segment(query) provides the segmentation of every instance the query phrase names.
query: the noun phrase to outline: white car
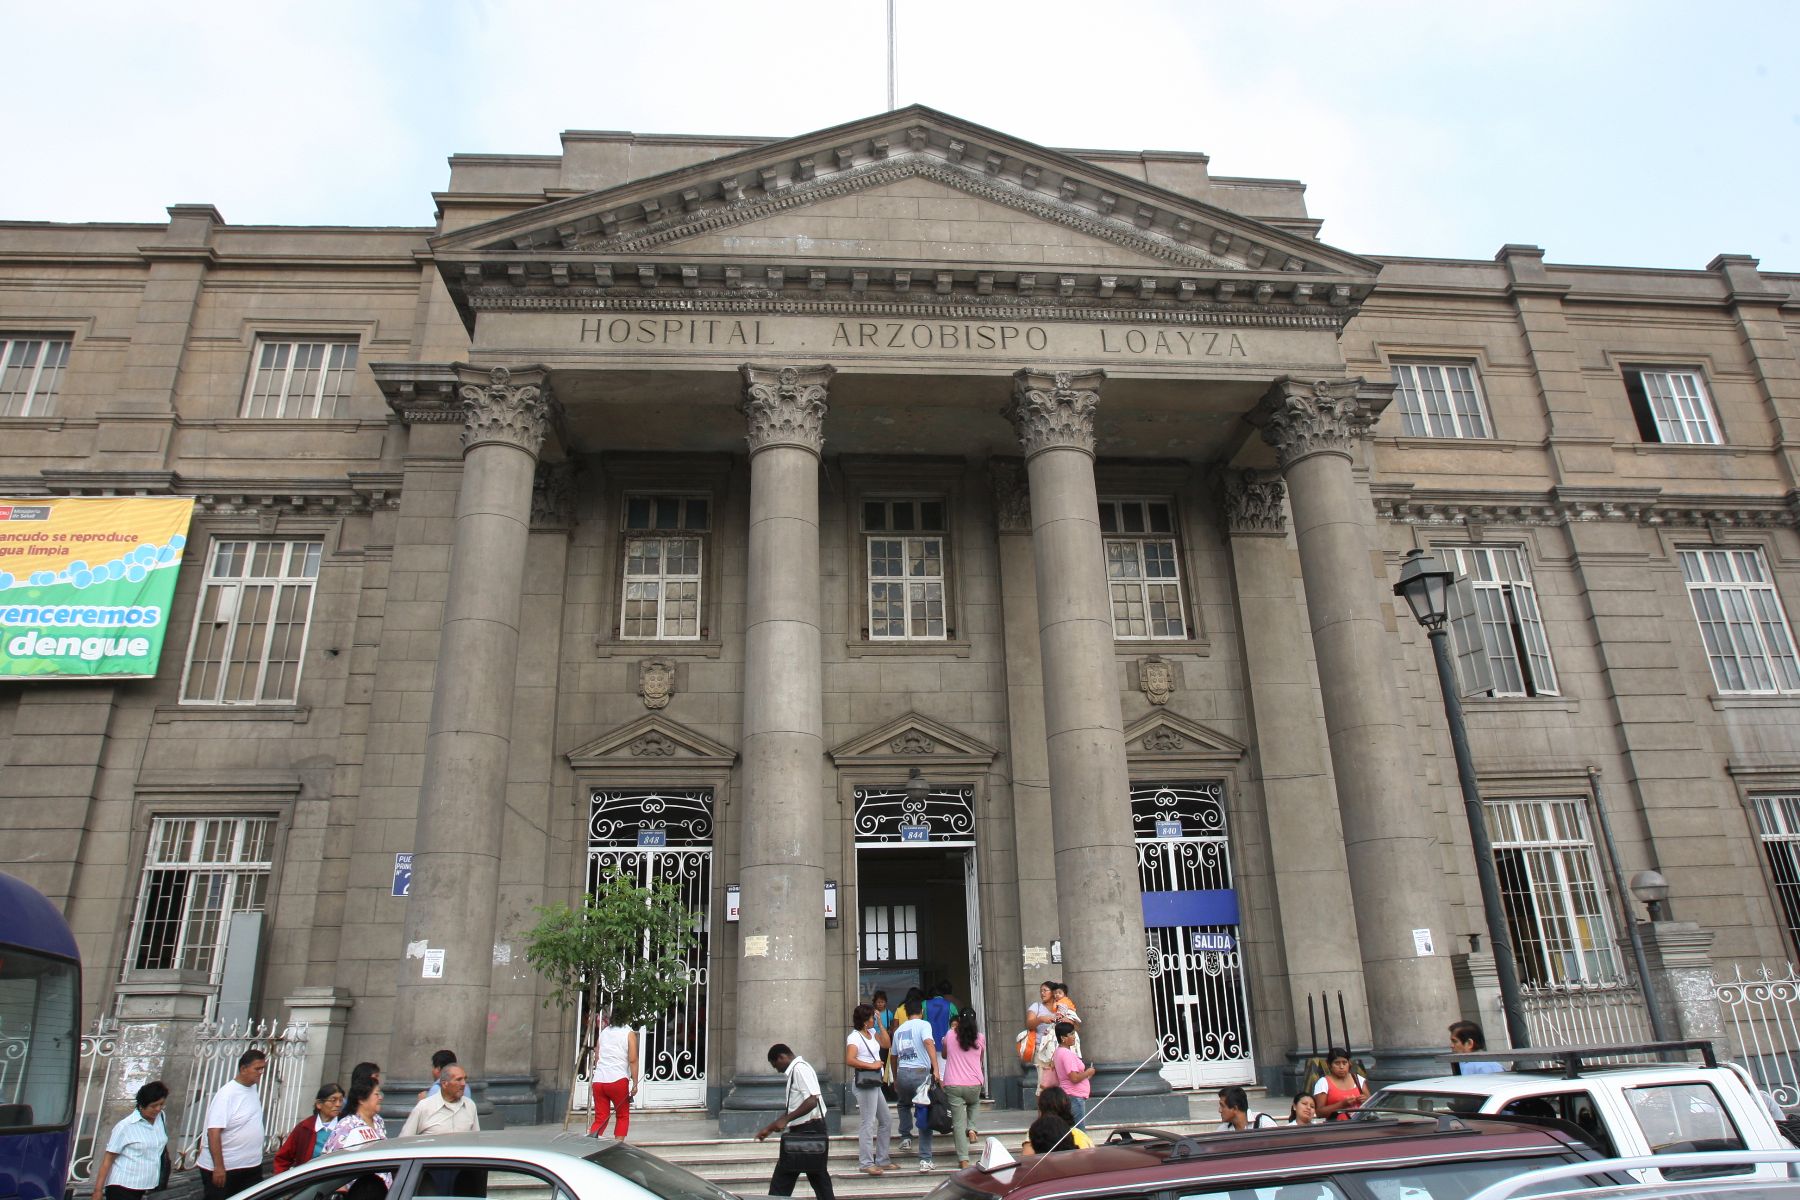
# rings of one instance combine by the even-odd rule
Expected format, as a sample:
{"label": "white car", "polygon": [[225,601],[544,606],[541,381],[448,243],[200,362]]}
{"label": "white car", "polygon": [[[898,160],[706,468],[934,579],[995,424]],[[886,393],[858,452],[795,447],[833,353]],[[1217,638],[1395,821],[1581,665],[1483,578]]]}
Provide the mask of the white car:
{"label": "white car", "polygon": [[396,1138],[318,1157],[238,1193],[234,1200],[421,1200],[492,1197],[496,1200],[740,1200],[736,1195],[630,1144],[566,1133],[548,1137],[496,1132],[492,1133]]}

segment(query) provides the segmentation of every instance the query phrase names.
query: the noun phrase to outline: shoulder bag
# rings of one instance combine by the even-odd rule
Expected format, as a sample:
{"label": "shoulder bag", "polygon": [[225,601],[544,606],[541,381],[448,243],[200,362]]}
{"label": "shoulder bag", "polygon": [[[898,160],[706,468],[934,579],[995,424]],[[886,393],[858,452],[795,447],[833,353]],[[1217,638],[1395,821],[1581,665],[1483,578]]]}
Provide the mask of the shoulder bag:
{"label": "shoulder bag", "polygon": [[826,1170],[829,1149],[828,1133],[823,1121],[814,1121],[805,1126],[782,1130],[779,1155],[781,1165],[786,1169],[801,1173]]}

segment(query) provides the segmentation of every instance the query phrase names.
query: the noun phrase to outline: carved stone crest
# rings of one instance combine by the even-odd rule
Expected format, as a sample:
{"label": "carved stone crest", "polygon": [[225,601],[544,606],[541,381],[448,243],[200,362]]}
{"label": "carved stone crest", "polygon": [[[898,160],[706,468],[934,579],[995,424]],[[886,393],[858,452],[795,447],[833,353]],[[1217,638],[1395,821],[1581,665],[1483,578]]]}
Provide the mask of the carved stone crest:
{"label": "carved stone crest", "polygon": [[1223,511],[1225,529],[1228,536],[1280,536],[1286,533],[1286,519],[1284,507],[1285,485],[1280,479],[1253,472],[1228,472],[1220,474],[1219,494]]}
{"label": "carved stone crest", "polygon": [[632,755],[643,757],[674,757],[677,748],[676,743],[664,734],[652,731],[630,743],[628,749]]}
{"label": "carved stone crest", "polygon": [[1250,418],[1261,427],[1262,437],[1275,451],[1282,470],[1317,453],[1334,453],[1351,458],[1354,445],[1374,424],[1374,416],[1358,396],[1366,385],[1362,379],[1324,380],[1304,383],[1286,376],[1276,381]]}
{"label": "carved stone crest", "polygon": [[792,445],[820,454],[823,444],[823,422],[828,412],[828,385],[836,370],[830,365],[773,369],[744,364],[739,368],[745,385],[740,411],[746,416],[748,428],[746,438],[751,454],[773,445]]}
{"label": "carved stone crest", "polygon": [[1023,463],[1016,459],[999,458],[990,460],[989,467],[997,528],[1002,532],[1030,532],[1031,523],[1030,496]]}
{"label": "carved stone crest", "polygon": [[672,660],[661,658],[652,658],[639,662],[639,683],[638,690],[647,708],[653,710],[665,708],[676,689],[676,666]]}
{"label": "carved stone crest", "polygon": [[1157,655],[1138,660],[1138,684],[1152,705],[1165,705],[1175,689],[1172,666],[1168,661]]}
{"label": "carved stone crest", "polygon": [[1094,418],[1105,373],[1101,370],[1044,372],[1027,368],[1015,373],[1012,400],[1002,413],[1012,424],[1026,458],[1053,448],[1071,448],[1092,455],[1095,449]]}
{"label": "carved stone crest", "polygon": [[1145,749],[1151,751],[1176,751],[1185,747],[1186,741],[1182,734],[1166,725],[1159,725],[1142,737],[1141,742]]}
{"label": "carved stone crest", "polygon": [[897,754],[926,755],[935,752],[935,743],[933,739],[918,729],[910,729],[891,740],[889,744],[890,751]]}
{"label": "carved stone crest", "polygon": [[574,464],[569,462],[553,463],[540,462],[536,468],[533,484],[531,523],[534,527],[544,526],[565,527],[573,524]]}
{"label": "carved stone crest", "polygon": [[553,402],[541,368],[523,372],[516,378],[508,368],[497,366],[485,373],[485,383],[470,379],[474,373],[465,369],[458,372],[464,380],[458,390],[464,425],[461,440],[465,451],[490,443],[501,443],[515,446],[534,456],[538,453],[552,417]]}

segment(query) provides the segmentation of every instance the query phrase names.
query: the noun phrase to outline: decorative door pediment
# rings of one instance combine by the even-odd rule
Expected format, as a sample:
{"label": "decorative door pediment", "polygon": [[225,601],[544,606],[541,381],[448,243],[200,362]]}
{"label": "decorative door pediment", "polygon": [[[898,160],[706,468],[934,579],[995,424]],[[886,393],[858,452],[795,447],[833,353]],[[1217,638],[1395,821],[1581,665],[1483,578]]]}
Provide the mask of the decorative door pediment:
{"label": "decorative door pediment", "polygon": [[664,766],[728,768],[736,761],[737,751],[659,714],[650,714],[591,741],[567,753],[564,757],[578,773],[587,770]]}
{"label": "decorative door pediment", "polygon": [[653,301],[663,310],[671,299],[842,300],[983,303],[1000,315],[1010,308],[1222,308],[1242,318],[1272,308],[1301,308],[1342,325],[1372,289],[1379,264],[1296,234],[919,105],[819,132],[775,142],[603,191],[559,200],[433,239],[433,254],[466,320],[478,309],[582,307],[578,300]]}
{"label": "decorative door pediment", "polygon": [[1243,758],[1248,751],[1248,746],[1227,735],[1177,713],[1162,709],[1145,716],[1127,727],[1124,735],[1128,759],[1134,763],[1149,761],[1191,764],[1232,764]]}
{"label": "decorative door pediment", "polygon": [[914,711],[864,734],[851,738],[830,750],[829,755],[836,766],[886,766],[900,768],[903,775],[906,768],[917,767],[929,775],[939,773],[934,768],[950,766],[985,768],[998,756],[996,748]]}

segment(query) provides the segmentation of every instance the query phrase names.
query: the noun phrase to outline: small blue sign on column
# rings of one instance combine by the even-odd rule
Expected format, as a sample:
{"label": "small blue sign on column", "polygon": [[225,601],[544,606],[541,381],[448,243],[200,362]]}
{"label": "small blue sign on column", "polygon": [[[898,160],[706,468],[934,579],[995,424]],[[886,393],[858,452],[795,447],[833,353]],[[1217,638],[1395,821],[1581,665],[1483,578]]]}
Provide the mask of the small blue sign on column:
{"label": "small blue sign on column", "polygon": [[397,898],[404,898],[409,895],[412,871],[413,852],[396,852],[391,895]]}
{"label": "small blue sign on column", "polygon": [[667,847],[667,829],[641,829],[637,832],[636,845],[641,848],[650,847]]}
{"label": "small blue sign on column", "polygon": [[930,825],[904,824],[899,827],[902,843],[921,843],[929,841],[930,833]]}
{"label": "small blue sign on column", "polygon": [[1179,839],[1185,836],[1181,820],[1158,820],[1155,824],[1155,836],[1159,839]]}

